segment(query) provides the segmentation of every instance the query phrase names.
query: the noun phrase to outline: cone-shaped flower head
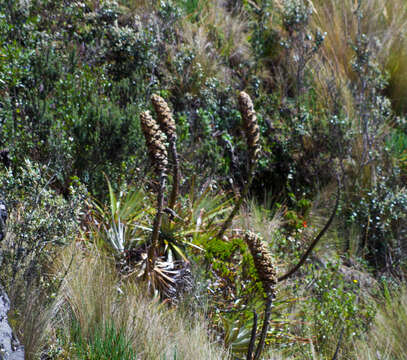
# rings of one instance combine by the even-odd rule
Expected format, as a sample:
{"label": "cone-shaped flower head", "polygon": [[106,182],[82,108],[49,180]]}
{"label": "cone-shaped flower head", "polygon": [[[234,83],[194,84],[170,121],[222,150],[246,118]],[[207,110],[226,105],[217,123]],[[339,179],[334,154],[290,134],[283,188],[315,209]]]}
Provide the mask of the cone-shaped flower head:
{"label": "cone-shaped flower head", "polygon": [[240,92],[238,99],[239,104],[239,108],[243,119],[244,130],[246,135],[250,156],[251,161],[256,161],[259,155],[260,151],[259,141],[260,133],[257,121],[256,113],[255,113],[252,101],[249,95],[244,92]]}
{"label": "cone-shaped flower head", "polygon": [[158,95],[153,94],[151,98],[152,103],[157,114],[158,121],[162,130],[164,131],[167,136],[169,140],[176,140],[176,127],[174,119],[173,119],[171,111],[168,105],[163,98]]}
{"label": "cone-shaped flower head", "polygon": [[248,231],[245,234],[245,240],[248,246],[254,261],[254,264],[257,271],[260,279],[267,294],[274,296],[274,289],[277,282],[275,268],[274,268],[272,259],[266,247],[262,242],[259,236],[252,232]]}
{"label": "cone-shaped flower head", "polygon": [[150,156],[154,165],[159,172],[165,172],[168,164],[168,160],[167,151],[164,142],[164,135],[161,131],[156,121],[152,117],[149,111],[145,111],[140,114],[140,118],[142,131],[145,137],[149,153]]}

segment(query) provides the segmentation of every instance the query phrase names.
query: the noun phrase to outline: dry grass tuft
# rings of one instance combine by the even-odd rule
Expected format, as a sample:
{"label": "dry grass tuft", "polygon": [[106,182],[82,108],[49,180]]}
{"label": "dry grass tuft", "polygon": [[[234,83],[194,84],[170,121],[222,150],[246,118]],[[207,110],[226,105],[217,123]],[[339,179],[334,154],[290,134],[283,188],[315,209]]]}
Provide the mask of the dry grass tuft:
{"label": "dry grass tuft", "polygon": [[361,340],[356,343],[355,347],[357,355],[357,359],[364,360],[371,360],[375,359],[388,360],[402,360],[407,359],[407,288],[403,285],[399,292],[392,293],[388,293],[382,305],[378,309],[373,325],[369,333]]}
{"label": "dry grass tuft", "polygon": [[271,244],[274,240],[274,236],[282,226],[284,221],[283,217],[281,212],[278,212],[272,216],[270,211],[254,202],[255,201],[250,201],[245,208],[242,209],[240,213],[238,224],[242,229],[252,229],[252,231],[259,234],[266,242]]}
{"label": "dry grass tuft", "polygon": [[250,59],[249,28],[247,18],[243,12],[229,12],[224,0],[208,1],[201,0],[197,5],[197,12],[185,17],[182,24],[178,44],[167,49],[170,59],[176,59],[180,52],[193,54],[190,60],[181,73],[171,64],[166,70],[172,77],[176,78],[180,93],[198,94],[201,87],[208,78],[215,77],[229,83],[232,79],[230,66],[240,65]]}
{"label": "dry grass tuft", "polygon": [[56,264],[56,272],[69,266],[72,253],[77,253],[61,290],[63,304],[58,321],[54,321],[50,326],[50,330],[63,326],[67,335],[73,318],[78,323],[83,336],[88,339],[92,339],[92,330],[99,324],[113,323],[118,329],[122,329],[126,337],[137,353],[137,359],[172,359],[176,355],[176,359],[227,359],[228,355],[224,350],[210,341],[207,332],[206,323],[201,314],[191,314],[183,313],[177,309],[170,310],[167,306],[149,298],[142,287],[130,281],[122,281],[118,278],[114,263],[102,255],[94,248],[90,248],[85,251],[78,249],[76,245],[72,245],[61,255],[61,259]]}
{"label": "dry grass tuft", "polygon": [[[400,106],[401,99],[407,95],[407,2],[400,0],[389,1],[385,0],[367,0],[362,2],[361,8],[363,16],[360,24],[361,30],[368,38],[373,57],[382,71],[387,71],[390,76],[390,86],[388,90],[394,106]],[[348,82],[354,79],[354,75],[351,65],[354,54],[350,45],[355,43],[358,30],[358,21],[355,13],[357,2],[352,0],[313,0],[314,13],[312,17],[312,25],[326,34],[318,63],[323,65],[315,72],[320,82],[321,90],[326,90],[327,83],[333,79],[337,82],[337,88],[344,90]],[[347,107],[349,112],[352,107],[352,100],[349,93],[344,93],[344,98],[349,103]],[[326,94],[322,93],[322,98],[327,99]]]}

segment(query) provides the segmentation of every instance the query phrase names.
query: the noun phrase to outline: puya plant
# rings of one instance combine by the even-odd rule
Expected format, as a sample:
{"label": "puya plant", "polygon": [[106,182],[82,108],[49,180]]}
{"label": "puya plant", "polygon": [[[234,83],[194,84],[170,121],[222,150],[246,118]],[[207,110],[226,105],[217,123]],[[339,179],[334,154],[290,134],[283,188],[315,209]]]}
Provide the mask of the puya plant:
{"label": "puya plant", "polygon": [[168,207],[172,210],[174,207],[178,196],[180,179],[180,171],[179,160],[176,145],[177,136],[176,131],[176,126],[169,107],[162,97],[155,94],[153,94],[151,98],[154,108],[157,114],[158,121],[161,127],[166,135],[169,142],[170,147],[170,151],[173,161],[174,168],[173,177],[173,185]]}
{"label": "puya plant", "polygon": [[105,206],[96,200],[90,202],[89,223],[90,233],[96,242],[101,241],[101,247],[106,249],[113,253],[116,258],[121,259],[126,255],[126,251],[133,246],[132,242],[137,238],[136,233],[137,225],[142,222],[145,215],[149,210],[145,205],[145,195],[142,189],[134,189],[127,191],[120,191],[117,195],[106,175],[106,181],[108,186],[109,198],[108,206]]}
{"label": "puya plant", "polygon": [[[171,260],[163,258],[164,241],[162,231],[162,222],[163,214],[173,209],[178,196],[179,178],[179,171],[178,156],[176,152],[176,145],[175,124],[168,106],[161,97],[155,95],[151,98],[159,120],[155,121],[149,112],[143,112],[140,116],[141,124],[148,148],[150,157],[154,165],[156,174],[159,178],[157,209],[155,216],[150,243],[147,254],[147,261],[144,276],[154,288],[162,290],[160,284],[169,282],[174,284],[177,271],[171,269]],[[272,258],[262,240],[255,234],[249,231],[241,233],[250,251],[257,273],[263,287],[265,298],[265,308],[260,336],[255,350],[257,331],[257,315],[254,319],[250,342],[248,347],[247,360],[255,360],[259,359],[263,350],[268,329],[271,310],[277,283],[286,279],[294,274],[304,263],[332,222],[338,206],[339,198],[339,186],[334,210],[325,226],[313,241],[295,266],[284,275],[277,277],[272,261]],[[249,153],[248,178],[243,189],[232,210],[214,237],[220,241],[227,239],[224,235],[230,226],[246,198],[252,182],[260,153],[260,132],[252,100],[247,93],[241,92],[238,98],[239,108],[243,121],[243,126]],[[171,152],[175,164],[173,177],[174,183],[170,197],[169,208],[164,208],[164,197],[166,185],[168,165],[168,155],[165,143],[165,138],[170,142]]]}
{"label": "puya plant", "polygon": [[[156,174],[159,179],[159,185],[157,195],[157,209],[153,225],[152,234],[147,256],[147,263],[145,271],[145,277],[148,278],[153,272],[156,260],[159,256],[160,236],[163,215],[164,211],[172,213],[179,193],[180,170],[178,156],[176,148],[176,126],[170,109],[164,99],[155,94],[150,97],[156,113],[158,121],[153,118],[148,110],[140,114],[141,127],[148,147],[148,152],[154,166]],[[222,238],[225,232],[232,222],[247,195],[251,183],[253,179],[258,157],[260,152],[259,141],[260,132],[257,123],[256,116],[253,105],[249,95],[242,91],[239,96],[239,105],[242,116],[244,120],[244,127],[250,154],[249,159],[249,177],[240,197],[237,201],[231,213],[224,222],[217,235],[217,238]],[[167,149],[165,143],[166,138],[170,146],[170,152],[174,162],[173,184],[168,207],[164,209],[164,195],[167,181],[168,159]]]}
{"label": "puya plant", "polygon": [[[338,177],[338,184],[336,201],[333,212],[324,227],[310,244],[296,265],[291,268],[287,273],[278,277],[274,268],[271,256],[259,236],[249,231],[243,233],[244,239],[252,256],[255,268],[262,284],[265,296],[265,307],[262,328],[256,350],[254,349],[256,340],[257,330],[257,315],[254,316],[251,337],[247,352],[246,360],[258,360],[263,350],[267,334],[271,313],[272,303],[275,296],[275,290],[277,283],[287,279],[300,269],[328,229],[332,222],[336,213],[339,204],[340,192],[340,181]],[[243,202],[246,197],[255,174],[255,171],[261,149],[259,144],[260,136],[259,128],[252,100],[247,93],[241,92],[238,97],[239,107],[243,121],[243,126],[249,153],[249,165],[248,178],[239,198],[236,202],[232,211],[223,224],[217,236],[218,240],[228,238],[223,236],[232,223],[233,219],[237,214]]]}
{"label": "puya plant", "polygon": [[[151,238],[147,253],[144,277],[152,287],[153,290],[159,290],[162,296],[173,302],[177,300],[179,290],[188,288],[191,282],[190,277],[189,264],[181,250],[175,244],[171,244],[181,256],[182,260],[177,261],[170,252],[165,253],[166,244],[170,243],[166,240],[162,230],[162,223],[164,213],[173,219],[178,216],[174,210],[178,196],[180,179],[180,169],[176,145],[176,125],[169,107],[162,97],[155,94],[150,98],[156,113],[158,121],[155,120],[148,111],[144,112],[140,114],[141,127],[147,144],[149,154],[155,169],[156,174],[159,179],[159,185],[157,195],[157,205],[155,217],[153,225]],[[173,185],[168,204],[164,209],[164,200],[167,181],[168,167],[168,154],[166,144],[166,139],[168,141],[173,164]]]}
{"label": "puya plant", "polygon": [[147,262],[145,276],[147,276],[152,273],[158,253],[159,232],[161,225],[164,200],[164,194],[167,174],[168,156],[164,140],[164,135],[156,121],[154,120],[149,111],[147,111],[140,114],[141,127],[147,144],[149,155],[152,161],[155,171],[159,178],[159,185],[157,199],[157,209],[153,225],[153,229],[151,238],[151,242],[147,256]]}
{"label": "puya plant", "polygon": [[271,256],[259,236],[252,232],[248,231],[243,235],[253,258],[254,264],[263,287],[266,297],[266,302],[263,323],[259,341],[255,353],[254,351],[257,323],[257,319],[254,315],[254,320],[251,337],[246,359],[249,360],[258,360],[263,350],[269,324],[269,320],[271,315],[271,309],[273,300],[275,297],[275,290],[277,282],[276,272],[273,263]]}
{"label": "puya plant", "polygon": [[242,91],[239,95],[238,99],[240,112],[241,112],[249,153],[249,165],[248,178],[244,186],[243,190],[232,211],[225,221],[218,234],[217,238],[222,238],[225,232],[232,222],[247,195],[254,176],[258,158],[260,153],[260,144],[259,146],[260,133],[259,128],[257,123],[257,119],[252,100],[248,94]]}
{"label": "puya plant", "polygon": [[[275,296],[275,287],[277,283],[276,272],[273,265],[272,259],[265,246],[257,235],[247,230],[244,235],[244,239],[248,246],[254,262],[255,267],[262,284],[266,297],[266,303],[264,315],[263,325],[256,350],[254,351],[257,326],[257,316],[254,317],[252,332],[247,354],[247,360],[255,360],[259,359],[262,352],[267,334],[269,320],[271,313],[272,302]],[[243,121],[243,126],[249,153],[248,178],[239,199],[236,202],[232,211],[223,224],[222,228],[218,234],[218,238],[223,238],[225,232],[232,222],[247,195],[254,176],[257,163],[260,153],[260,133],[255,110],[251,99],[249,95],[242,91],[238,96],[239,109],[241,113]]]}

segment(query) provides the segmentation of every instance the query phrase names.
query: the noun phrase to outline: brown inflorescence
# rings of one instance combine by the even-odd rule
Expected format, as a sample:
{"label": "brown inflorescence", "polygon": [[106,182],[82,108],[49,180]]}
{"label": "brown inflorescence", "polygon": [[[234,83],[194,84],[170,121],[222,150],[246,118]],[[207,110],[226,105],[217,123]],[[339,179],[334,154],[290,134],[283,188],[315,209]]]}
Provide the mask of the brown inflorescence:
{"label": "brown inflorescence", "polygon": [[264,288],[264,289],[268,295],[274,296],[275,292],[275,287],[277,282],[276,273],[273,263],[272,259],[266,247],[262,242],[260,237],[251,231],[247,231],[245,234],[245,240],[248,246],[254,261],[254,264]]}
{"label": "brown inflorescence", "polygon": [[156,121],[154,120],[149,111],[145,111],[140,114],[141,127],[146,140],[147,145],[149,153],[154,165],[159,172],[165,172],[168,164],[168,157],[166,148],[164,142],[164,135],[160,129]]}
{"label": "brown inflorescence", "polygon": [[169,140],[176,140],[176,127],[174,119],[173,119],[171,111],[168,105],[163,98],[158,95],[153,94],[151,98],[152,103],[157,114],[159,124],[167,136]]}
{"label": "brown inflorescence", "polygon": [[256,113],[254,109],[252,100],[248,94],[242,91],[239,95],[238,100],[239,104],[239,108],[243,119],[244,130],[246,135],[250,156],[251,161],[255,162],[259,156],[260,150],[259,141],[260,135],[259,126],[258,128]]}

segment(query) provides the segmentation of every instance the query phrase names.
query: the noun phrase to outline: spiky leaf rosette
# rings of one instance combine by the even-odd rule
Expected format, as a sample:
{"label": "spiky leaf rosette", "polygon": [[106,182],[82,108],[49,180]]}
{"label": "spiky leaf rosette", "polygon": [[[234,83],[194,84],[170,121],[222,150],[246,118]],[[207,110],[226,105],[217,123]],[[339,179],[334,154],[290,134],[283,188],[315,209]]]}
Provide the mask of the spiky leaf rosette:
{"label": "spiky leaf rosette", "polygon": [[154,165],[159,172],[165,172],[168,164],[168,157],[166,148],[164,142],[164,136],[157,123],[152,117],[149,111],[145,111],[140,114],[140,118],[142,131],[146,140],[147,145],[149,153]]}
{"label": "spiky leaf rosette", "polygon": [[239,104],[239,108],[243,119],[243,124],[249,150],[250,156],[251,161],[254,162],[258,159],[260,151],[260,147],[259,143],[260,133],[257,121],[256,113],[254,109],[252,100],[248,94],[242,91],[239,95],[238,100]]}
{"label": "spiky leaf rosette", "polygon": [[168,105],[163,98],[158,95],[153,94],[151,98],[152,103],[157,114],[159,124],[167,136],[171,140],[176,140],[176,127],[175,122],[172,116],[172,113]]}
{"label": "spiky leaf rosette", "polygon": [[245,234],[245,240],[248,246],[254,261],[254,264],[257,271],[260,279],[267,294],[273,296],[275,295],[274,289],[277,282],[276,276],[276,272],[274,267],[272,259],[266,247],[262,242],[260,237],[252,232],[248,231]]}

